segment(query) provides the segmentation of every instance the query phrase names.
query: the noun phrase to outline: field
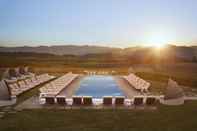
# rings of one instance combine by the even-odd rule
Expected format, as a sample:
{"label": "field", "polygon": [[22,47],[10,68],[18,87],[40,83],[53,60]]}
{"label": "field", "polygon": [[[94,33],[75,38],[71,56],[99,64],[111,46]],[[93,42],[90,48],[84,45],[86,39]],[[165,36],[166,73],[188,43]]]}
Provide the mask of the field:
{"label": "field", "polygon": [[117,131],[121,130],[130,131],[128,130],[137,131],[181,131],[196,131],[197,127],[197,116],[196,112],[197,102],[187,102],[184,106],[179,106],[171,107],[159,105],[157,110],[122,110],[124,109],[104,110],[60,110],[27,110],[13,114],[7,114],[5,118],[0,119],[0,131],[8,131],[12,130],[13,131],[17,130],[32,131],[38,130],[47,131],[51,130],[66,131],[74,131],[78,130],[87,131],[110,131],[108,130]]}

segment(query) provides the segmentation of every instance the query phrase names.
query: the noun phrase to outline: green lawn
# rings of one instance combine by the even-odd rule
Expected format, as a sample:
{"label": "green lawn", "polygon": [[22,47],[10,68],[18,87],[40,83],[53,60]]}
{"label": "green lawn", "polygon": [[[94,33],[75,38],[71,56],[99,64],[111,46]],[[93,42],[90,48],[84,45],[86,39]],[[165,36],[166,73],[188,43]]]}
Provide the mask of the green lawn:
{"label": "green lawn", "polygon": [[54,130],[63,131],[108,131],[112,130],[115,131],[129,131],[127,130],[139,131],[196,131],[197,127],[197,102],[189,102],[184,105],[172,107],[159,105],[157,110],[124,110],[120,109],[112,110],[84,110],[86,109],[77,110],[28,110],[16,113],[17,114],[7,114],[4,119],[0,119],[0,131],[14,131],[18,130],[23,131],[50,131]]}

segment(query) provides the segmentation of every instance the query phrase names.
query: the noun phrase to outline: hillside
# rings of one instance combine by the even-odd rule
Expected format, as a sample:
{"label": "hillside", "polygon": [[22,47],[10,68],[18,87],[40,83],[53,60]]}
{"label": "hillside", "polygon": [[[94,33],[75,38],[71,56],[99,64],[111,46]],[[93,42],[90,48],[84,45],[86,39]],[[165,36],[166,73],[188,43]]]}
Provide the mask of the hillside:
{"label": "hillside", "polygon": [[[120,48],[107,47],[95,46],[79,46],[71,45],[67,45],[65,46],[49,46],[29,47],[26,46],[22,47],[0,47],[0,52],[16,53],[20,52],[21,53],[43,53],[57,55],[76,55],[81,56],[91,54],[105,54],[107,53],[114,54],[118,57],[119,56],[136,57],[134,58],[140,57],[144,57],[144,56],[148,57],[152,57],[153,56],[155,52],[154,52],[153,48],[149,47],[131,47],[122,49]],[[187,60],[191,60],[195,58],[193,57],[197,57],[197,47],[195,46],[188,47],[184,46],[177,46],[169,45],[164,49],[162,49],[159,53],[166,57],[171,58],[169,57],[174,57]]]}
{"label": "hillside", "polygon": [[31,47],[26,46],[22,47],[0,47],[0,52],[27,52],[40,53],[44,53],[58,55],[79,55],[92,54],[105,53],[117,51],[121,50],[118,48],[116,48],[103,47],[97,46],[78,46],[68,45],[66,46],[47,46]]}

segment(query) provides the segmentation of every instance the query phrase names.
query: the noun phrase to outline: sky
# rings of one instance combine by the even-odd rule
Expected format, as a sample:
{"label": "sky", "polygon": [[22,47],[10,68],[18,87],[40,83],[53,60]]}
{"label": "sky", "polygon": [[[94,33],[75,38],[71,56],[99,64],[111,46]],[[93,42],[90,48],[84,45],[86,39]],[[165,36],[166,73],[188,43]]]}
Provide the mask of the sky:
{"label": "sky", "polygon": [[0,0],[0,46],[21,46],[28,45],[26,46],[53,45],[68,45],[73,44],[80,45],[87,44],[91,45],[112,46],[123,47],[145,45],[149,45],[157,43],[164,43],[180,45],[197,45],[197,0]]}

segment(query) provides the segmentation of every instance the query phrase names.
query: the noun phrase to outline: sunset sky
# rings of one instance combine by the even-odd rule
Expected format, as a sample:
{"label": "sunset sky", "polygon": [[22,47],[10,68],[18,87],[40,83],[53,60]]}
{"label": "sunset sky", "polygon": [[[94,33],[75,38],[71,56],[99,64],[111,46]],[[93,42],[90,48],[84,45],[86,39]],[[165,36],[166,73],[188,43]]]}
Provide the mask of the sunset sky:
{"label": "sunset sky", "polygon": [[155,43],[164,43],[182,45],[197,45],[197,0],[0,0],[0,46],[21,46],[26,45],[31,46],[46,45],[75,44],[79,45],[84,44],[89,44],[107,46],[112,46],[123,47],[141,45],[155,45]]}

